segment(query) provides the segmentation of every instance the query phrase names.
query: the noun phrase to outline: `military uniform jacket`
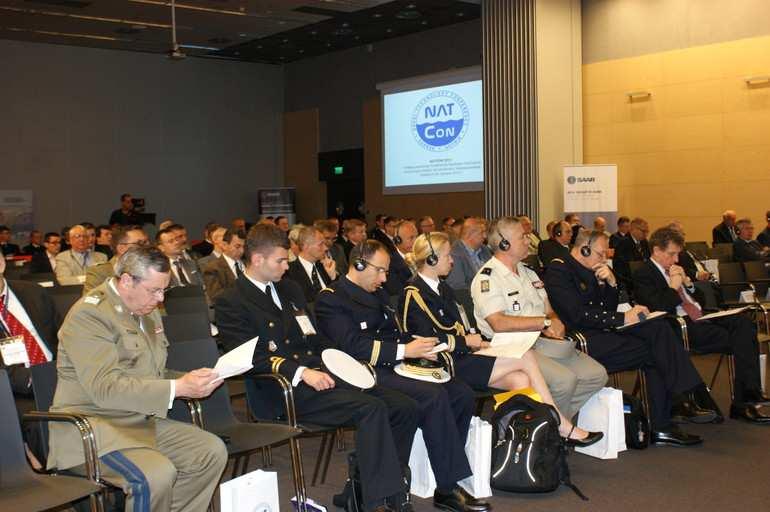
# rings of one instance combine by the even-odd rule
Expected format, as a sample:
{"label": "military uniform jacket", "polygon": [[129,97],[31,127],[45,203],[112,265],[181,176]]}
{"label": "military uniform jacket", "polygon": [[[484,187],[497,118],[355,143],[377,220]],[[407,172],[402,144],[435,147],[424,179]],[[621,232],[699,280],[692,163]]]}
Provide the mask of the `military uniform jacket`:
{"label": "military uniform jacket", "polygon": [[[157,309],[148,315],[137,317],[131,315],[118,294],[110,286],[108,281],[99,286],[78,301],[69,312],[59,332],[57,367],[58,380],[51,410],[80,414],[87,417],[94,429],[99,456],[121,449],[156,446],[155,433],[156,417],[165,418],[169,407],[171,387],[169,380],[179,377],[180,373],[165,369],[168,342],[163,332],[161,318]],[[64,469],[84,463],[81,439],[75,428],[68,424],[52,423],[50,427],[50,443],[49,466]]]}
{"label": "military uniform jacket", "polygon": [[277,283],[270,283],[275,287],[283,309],[278,308],[273,301],[272,297],[263,292],[246,277],[242,276],[236,282],[234,286],[225,290],[215,301],[215,317],[219,331],[219,338],[225,348],[230,350],[259,335],[253,359],[254,368],[250,371],[257,374],[272,373],[281,374],[291,382],[300,366],[316,369],[321,367],[320,352],[325,348],[330,348],[331,343],[321,335],[304,335],[296,319],[297,314],[308,314],[305,300],[301,290],[297,284],[290,280],[284,279]]}
{"label": "military uniform jacket", "polygon": [[319,293],[315,308],[319,327],[322,333],[337,344],[339,348],[358,360],[367,362],[376,367],[393,367],[397,362],[397,348],[399,343],[411,341],[411,337],[400,332],[394,311],[389,305],[389,296],[382,288],[371,294],[352,282],[347,277],[343,277]]}
{"label": "military uniform jacket", "polygon": [[399,316],[402,320],[402,329],[408,334],[426,337],[437,337],[440,342],[447,343],[450,351],[456,354],[465,354],[471,352],[465,342],[466,327],[463,322],[452,288],[442,280],[439,284],[439,295],[417,274],[409,282],[399,300]]}
{"label": "military uniform jacket", "polygon": [[117,256],[115,256],[108,261],[89,267],[86,272],[86,277],[83,290],[84,295],[109,279],[115,275],[115,265],[117,260]]}
{"label": "military uniform jacket", "polygon": [[565,260],[559,259],[553,260],[545,275],[545,285],[552,307],[569,330],[577,330],[587,334],[591,332],[602,331],[624,325],[624,314],[617,312],[619,296],[618,289],[609,285],[600,286],[593,271],[583,266],[570,255]]}

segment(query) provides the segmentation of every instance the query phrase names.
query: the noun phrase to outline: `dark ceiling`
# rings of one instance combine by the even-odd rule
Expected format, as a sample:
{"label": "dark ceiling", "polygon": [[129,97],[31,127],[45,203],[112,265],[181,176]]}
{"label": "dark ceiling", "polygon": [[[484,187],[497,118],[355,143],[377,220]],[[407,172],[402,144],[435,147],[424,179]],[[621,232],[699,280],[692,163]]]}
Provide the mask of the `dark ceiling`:
{"label": "dark ceiling", "polygon": [[[177,40],[181,51],[188,56],[280,64],[477,18],[480,14],[480,0],[180,0],[176,4]],[[166,54],[172,49],[171,1],[165,0],[0,0],[0,39]]]}

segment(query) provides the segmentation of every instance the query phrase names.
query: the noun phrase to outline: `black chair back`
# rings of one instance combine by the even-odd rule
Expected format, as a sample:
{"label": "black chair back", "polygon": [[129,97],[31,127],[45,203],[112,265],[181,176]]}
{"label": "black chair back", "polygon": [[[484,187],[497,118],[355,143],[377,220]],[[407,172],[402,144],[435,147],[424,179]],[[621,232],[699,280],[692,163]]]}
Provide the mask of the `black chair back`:
{"label": "black chair back", "polygon": [[[213,368],[220,357],[215,340],[210,338],[186,341],[170,344],[168,350],[167,368],[185,372],[204,367]],[[207,398],[200,400],[205,420],[204,427],[210,431],[215,431],[237,422],[231,407],[227,385],[224,383]]]}
{"label": "black chair back", "polygon": [[[35,406],[36,410],[42,412],[48,412],[53,402],[54,397],[57,384],[57,374],[56,361],[51,361],[46,363],[35,365],[30,367]],[[41,441],[41,449],[44,451],[43,456],[47,459],[48,453],[48,443],[49,435],[47,422],[37,422],[37,426]]]}
{"label": "black chair back", "polygon": [[56,286],[56,281],[55,274],[51,273],[29,273],[21,276],[21,280],[30,281],[38,283],[50,283],[50,286],[45,287],[51,287]]}
{"label": "black chair back", "polygon": [[200,313],[183,313],[179,314],[167,315],[162,317],[164,332],[170,343],[174,343],[191,340],[200,340],[211,336],[211,330],[208,315]]}
{"label": "black chair back", "polygon": [[741,263],[731,262],[729,263],[719,263],[718,269],[719,271],[720,289],[722,293],[722,297],[725,302],[737,302],[740,297],[740,292],[749,288],[746,282],[746,277]]}
{"label": "black chair back", "polygon": [[28,273],[27,271],[28,269],[26,265],[22,264],[21,266],[17,265],[17,262],[11,261],[7,261],[4,273],[5,278],[11,280],[18,280]]}
{"label": "black chair back", "polygon": [[9,488],[18,486],[23,483],[31,480],[32,471],[27,463],[18,415],[6,370],[0,370],[0,445],[2,449],[0,453],[0,495],[3,488]]}
{"label": "black chair back", "polygon": [[70,285],[68,286],[57,286],[49,288],[46,288],[54,303],[56,311],[62,319],[65,318],[71,307],[81,298],[83,290],[83,285]]}
{"label": "black chair back", "polygon": [[746,279],[752,283],[755,287],[758,299],[762,300],[766,297],[768,290],[768,285],[770,282],[768,271],[768,264],[763,261],[749,261],[743,263],[744,270],[746,275]]}
{"label": "black chair back", "polygon": [[708,255],[710,259],[717,259],[721,263],[728,263],[733,261],[733,244],[723,244],[716,244],[708,251]]}
{"label": "black chair back", "polygon": [[168,315],[203,313],[208,315],[208,306],[203,288],[199,286],[190,285],[192,286],[176,287],[172,288],[165,294],[164,307]]}

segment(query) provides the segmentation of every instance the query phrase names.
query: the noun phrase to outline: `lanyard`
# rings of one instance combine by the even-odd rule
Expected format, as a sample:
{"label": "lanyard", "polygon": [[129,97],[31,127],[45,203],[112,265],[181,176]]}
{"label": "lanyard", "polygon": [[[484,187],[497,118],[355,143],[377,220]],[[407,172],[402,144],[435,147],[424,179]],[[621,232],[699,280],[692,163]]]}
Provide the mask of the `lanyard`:
{"label": "lanyard", "polygon": [[3,312],[0,316],[0,338],[10,337],[11,335],[10,331],[6,325],[7,324],[6,315],[9,314],[8,308],[9,304],[9,300],[10,292],[6,281],[6,288],[3,300]]}

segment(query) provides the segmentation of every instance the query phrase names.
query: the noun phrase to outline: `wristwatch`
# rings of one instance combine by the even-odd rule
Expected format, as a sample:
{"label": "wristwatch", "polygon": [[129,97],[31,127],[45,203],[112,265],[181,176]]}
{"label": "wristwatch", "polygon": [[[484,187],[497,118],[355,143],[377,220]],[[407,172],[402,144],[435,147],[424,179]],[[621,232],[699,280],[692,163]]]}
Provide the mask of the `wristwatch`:
{"label": "wristwatch", "polygon": [[552,324],[552,320],[548,318],[545,318],[543,321],[544,329],[549,328]]}

